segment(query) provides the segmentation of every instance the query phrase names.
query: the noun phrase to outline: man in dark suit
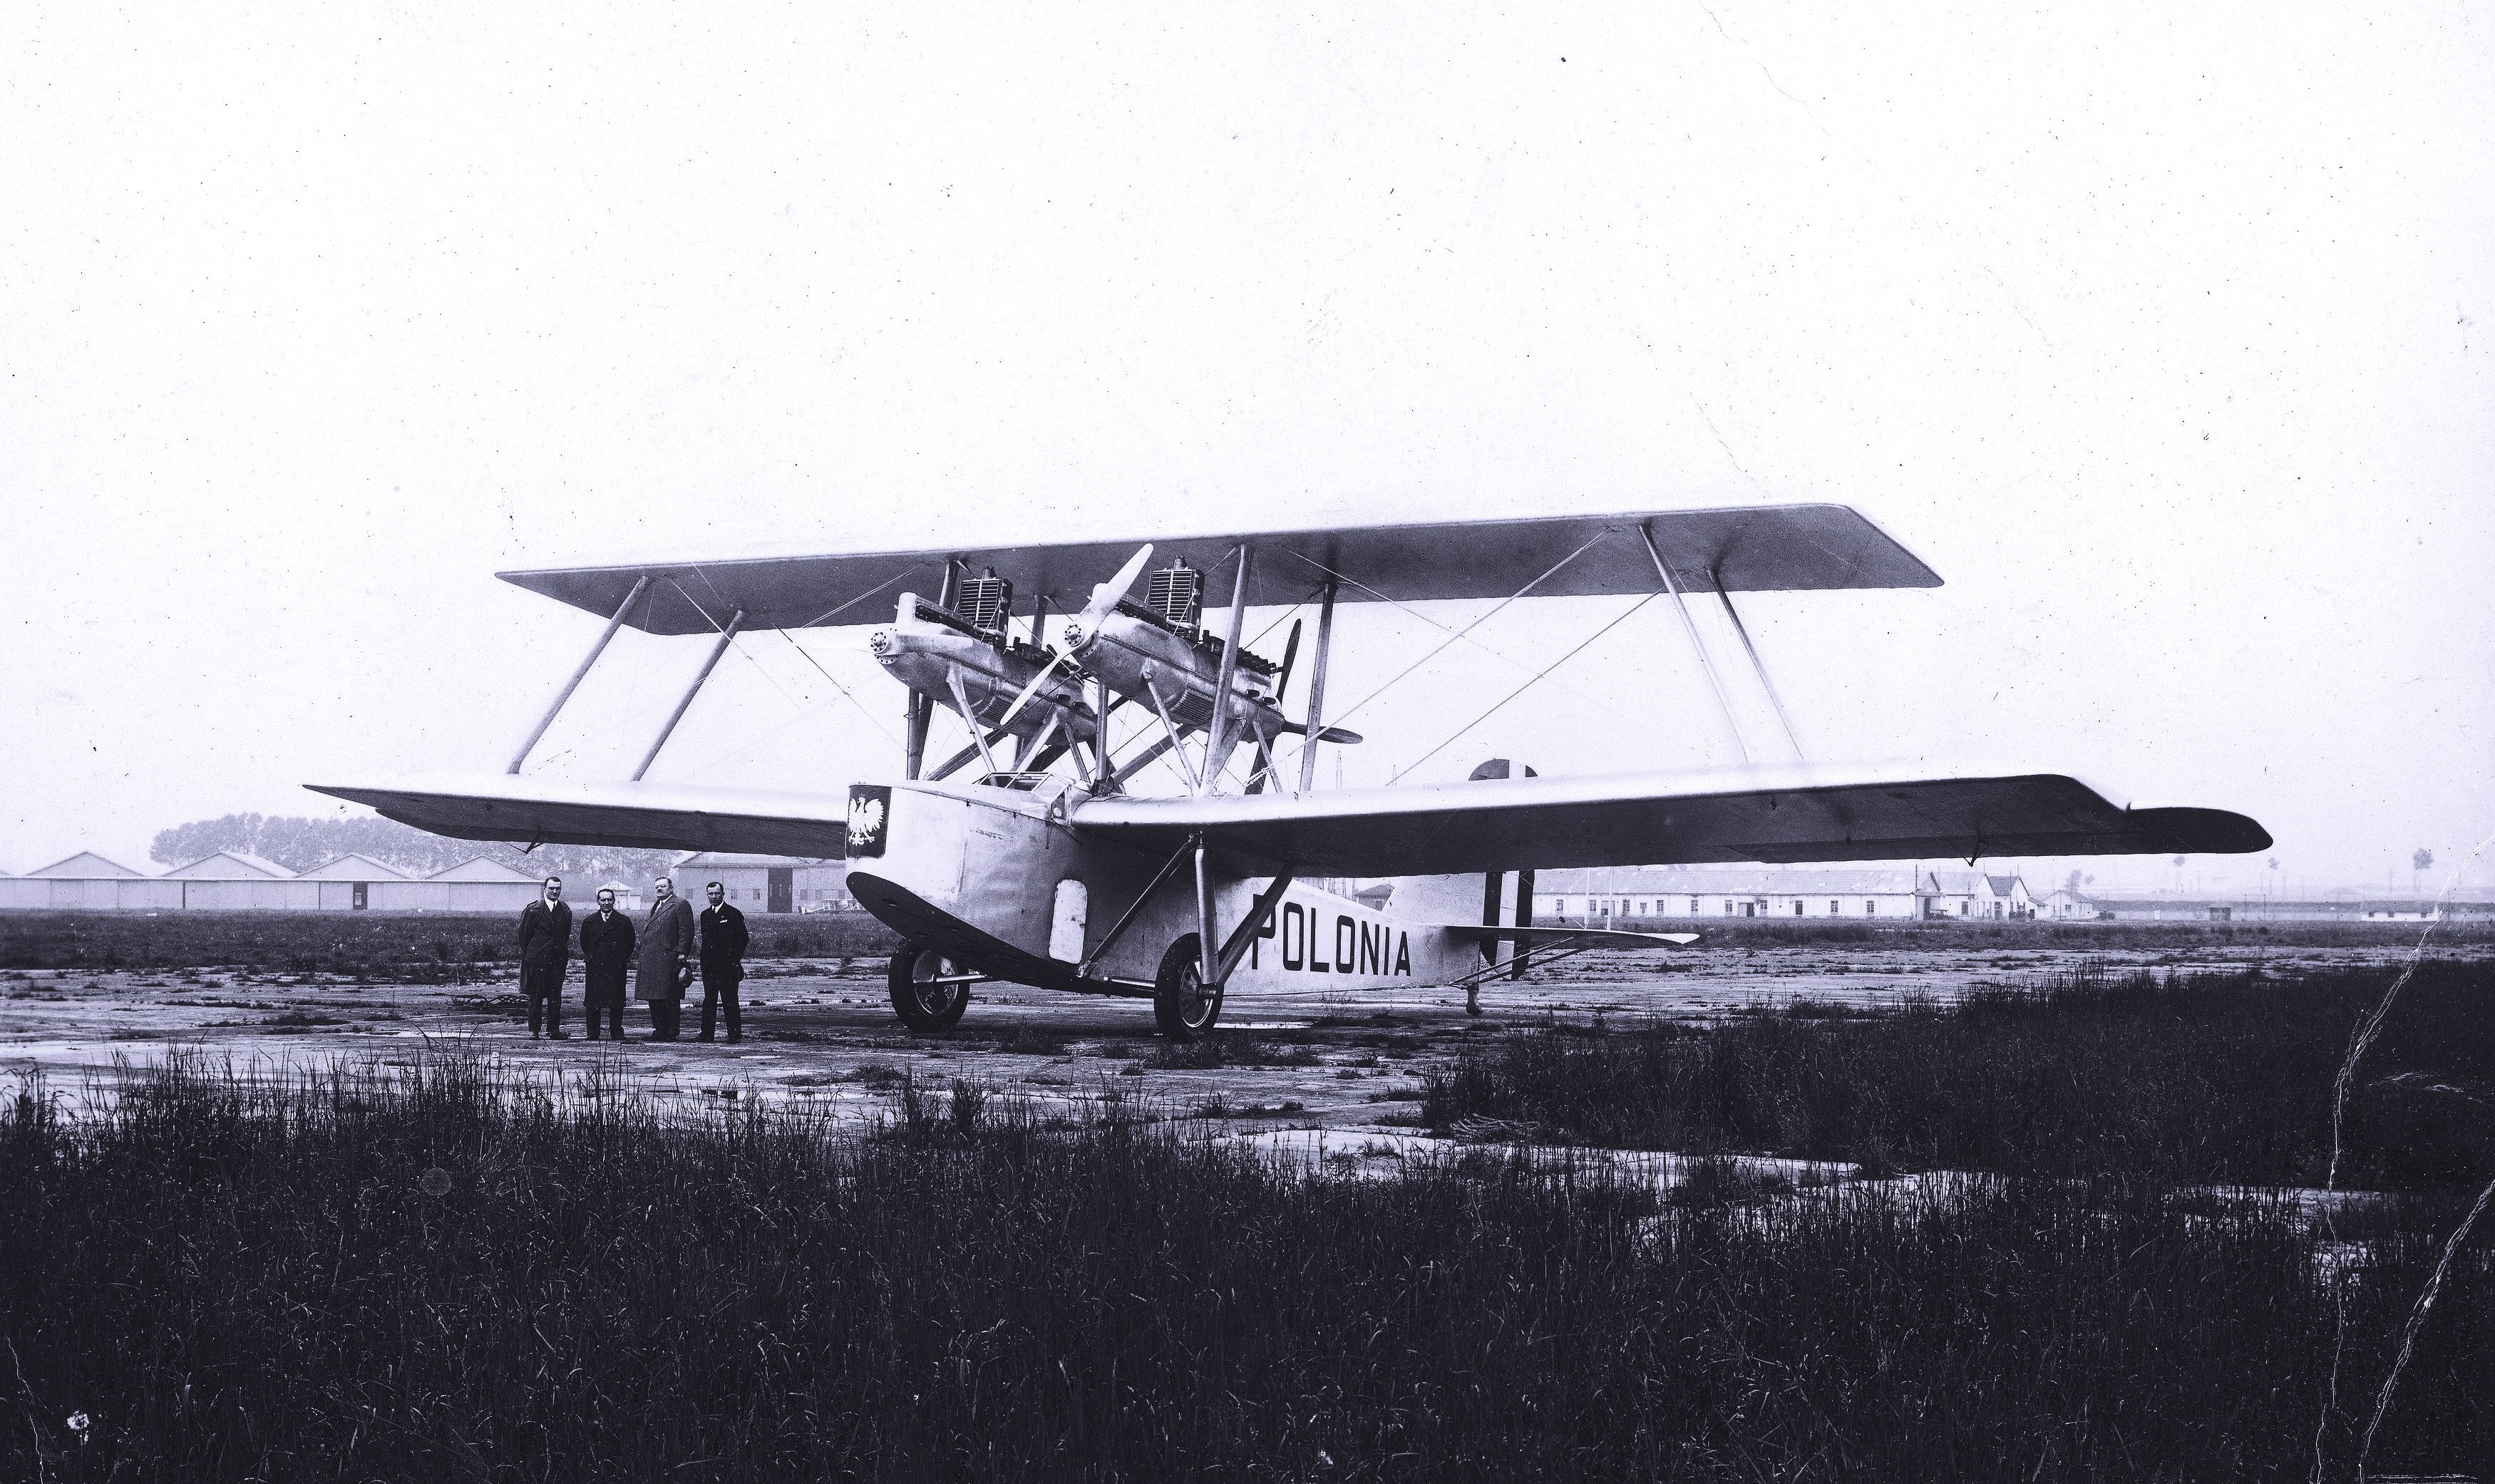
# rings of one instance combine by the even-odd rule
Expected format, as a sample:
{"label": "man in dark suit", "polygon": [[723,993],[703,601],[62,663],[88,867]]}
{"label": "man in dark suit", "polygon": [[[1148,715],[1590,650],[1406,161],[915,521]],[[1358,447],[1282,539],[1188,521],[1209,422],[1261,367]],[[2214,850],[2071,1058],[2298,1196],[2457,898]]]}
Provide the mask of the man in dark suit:
{"label": "man in dark suit", "polygon": [[615,891],[602,887],[597,894],[598,911],[580,921],[579,942],[585,965],[585,1004],[588,1040],[600,1039],[601,1011],[606,1017],[612,1039],[623,1041],[623,1014],[629,967],[635,943],[635,931],[628,915],[615,910]]}
{"label": "man in dark suit", "polygon": [[541,896],[524,907],[519,923],[520,989],[527,1002],[527,1020],[533,1039],[539,1035],[541,1020],[545,1034],[552,1038],[567,1038],[560,1026],[560,994],[570,956],[572,922],[570,908],[562,902],[562,879],[550,876],[544,880]]}
{"label": "man in dark suit", "polygon": [[674,893],[671,878],[659,877],[654,884],[655,900],[638,936],[635,951],[634,996],[650,1005],[653,1029],[650,1039],[669,1042],[678,1038],[683,995],[691,977],[695,937],[694,913],[682,897]]}
{"label": "man in dark suit", "polygon": [[724,1001],[728,1043],[741,1041],[741,1013],[738,996],[749,935],[741,911],[725,902],[724,884],[714,881],[705,886],[709,905],[699,915],[699,964],[704,992],[698,1039],[705,1042],[714,1039],[715,1014]]}

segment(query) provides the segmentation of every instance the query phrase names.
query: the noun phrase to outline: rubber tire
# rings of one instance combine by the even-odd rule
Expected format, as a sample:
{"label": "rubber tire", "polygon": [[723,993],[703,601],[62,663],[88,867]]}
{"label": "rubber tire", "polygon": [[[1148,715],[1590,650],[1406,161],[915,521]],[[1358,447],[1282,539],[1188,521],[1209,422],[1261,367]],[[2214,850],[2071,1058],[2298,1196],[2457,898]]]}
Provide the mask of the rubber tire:
{"label": "rubber tire", "polygon": [[1201,978],[1198,935],[1188,934],[1176,941],[1166,951],[1156,972],[1154,1003],[1156,1022],[1161,1035],[1172,1041],[1188,1041],[1211,1031],[1217,1021],[1222,1002],[1222,989],[1216,985],[1208,996],[1200,992]]}
{"label": "rubber tire", "polygon": [[888,988],[891,1004],[905,1026],[917,1033],[939,1033],[950,1030],[961,1020],[970,999],[970,984],[937,986],[952,993],[931,1005],[923,993],[915,973],[923,960],[931,960],[934,974],[961,973],[960,968],[934,949],[907,943],[892,959],[888,971]]}

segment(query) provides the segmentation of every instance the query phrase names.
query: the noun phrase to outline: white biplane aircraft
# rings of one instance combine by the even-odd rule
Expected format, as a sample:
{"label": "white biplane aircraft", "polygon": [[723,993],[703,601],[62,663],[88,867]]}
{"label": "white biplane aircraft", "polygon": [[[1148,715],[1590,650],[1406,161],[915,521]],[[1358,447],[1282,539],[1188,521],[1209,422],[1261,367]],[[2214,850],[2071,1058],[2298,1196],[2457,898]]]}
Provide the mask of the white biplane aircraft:
{"label": "white biplane aircraft", "polygon": [[[1533,924],[1533,873],[1548,868],[1714,862],[1812,862],[1956,856],[2259,851],[2271,841],[2252,819],[2207,808],[2120,808],[2074,778],[2046,772],[1959,777],[1798,762],[1717,771],[1545,778],[1495,760],[1460,782],[1316,790],[1318,746],[1362,740],[1323,721],[1337,604],[1631,595],[1670,601],[1722,705],[1725,695],[1686,605],[1690,594],[1713,598],[1756,666],[1734,593],[1939,586],[1929,569],[1850,508],[1815,505],[1337,529],[983,550],[959,548],[511,572],[504,579],[607,617],[606,627],[503,774],[316,788],[428,831],[467,839],[847,856],[848,890],[908,942],[889,970],[892,1005],[913,1030],[952,1027],[980,981],[1153,999],[1160,1031],[1183,1040],[1214,1026],[1226,989],[1324,981],[1335,988],[1464,986],[1594,944],[1682,944],[1696,938]],[[683,787],[641,780],[713,667],[739,632],[855,624],[850,610],[891,593],[898,608],[869,647],[909,693],[902,776],[835,793]],[[621,625],[657,634],[716,634],[707,658],[629,781],[605,785],[519,776],[520,766]],[[1288,714],[1300,627],[1276,664],[1243,647],[1245,610],[1312,603],[1317,621],[1303,715]],[[931,768],[924,758],[935,707],[961,719],[968,745]],[[1382,909],[1317,887],[1312,878],[1398,878]],[[1148,797],[1126,787],[1156,760],[1184,791]],[[1227,577],[1219,637],[1205,623],[1206,584]],[[1282,738],[1298,737],[1294,771],[1276,759]],[[1051,601],[1079,597],[1053,635]]]}

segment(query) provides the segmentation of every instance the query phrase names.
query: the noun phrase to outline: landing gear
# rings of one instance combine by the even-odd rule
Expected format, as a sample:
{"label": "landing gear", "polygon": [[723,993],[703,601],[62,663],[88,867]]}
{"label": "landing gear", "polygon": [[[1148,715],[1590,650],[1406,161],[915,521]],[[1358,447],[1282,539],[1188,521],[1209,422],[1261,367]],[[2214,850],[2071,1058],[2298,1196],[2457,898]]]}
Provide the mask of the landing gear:
{"label": "landing gear", "polygon": [[928,1034],[949,1030],[960,1021],[970,1000],[970,974],[960,966],[933,949],[908,944],[892,958],[888,973],[889,998],[901,1020],[911,1030]]}
{"label": "landing gear", "polygon": [[1217,1019],[1223,998],[1220,985],[1206,986],[1202,978],[1199,938],[1192,933],[1177,940],[1165,953],[1156,974],[1154,1000],[1155,1018],[1161,1035],[1174,1041],[1186,1041],[1211,1030]]}

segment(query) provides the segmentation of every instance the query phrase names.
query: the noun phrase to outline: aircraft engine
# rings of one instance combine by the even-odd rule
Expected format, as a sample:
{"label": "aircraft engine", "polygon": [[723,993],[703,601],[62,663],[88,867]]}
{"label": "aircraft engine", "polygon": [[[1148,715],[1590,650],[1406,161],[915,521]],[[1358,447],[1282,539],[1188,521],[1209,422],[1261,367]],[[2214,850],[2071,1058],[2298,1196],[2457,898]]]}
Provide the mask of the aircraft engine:
{"label": "aircraft engine", "polygon": [[[1146,604],[1125,599],[1151,548],[1146,546],[1116,578],[1095,588],[1090,605],[1070,618],[1062,634],[1068,658],[1084,666],[1118,695],[1167,713],[1171,724],[1185,730],[1211,731],[1224,644],[1200,628],[1203,572],[1181,562],[1152,574]],[[1286,718],[1274,695],[1280,665],[1242,649],[1237,658],[1228,704],[1230,736],[1239,742],[1305,731],[1305,727]],[[1328,728],[1325,741],[1357,742],[1357,734]]]}
{"label": "aircraft engine", "polygon": [[[909,594],[901,595],[894,624],[870,634],[869,647],[881,665],[907,687],[960,714],[966,698],[971,713],[965,718],[985,732],[1001,728],[1010,735],[1031,740],[1054,724],[1087,745],[1095,743],[1097,720],[1083,695],[1082,677],[1028,644],[1009,641],[1000,633],[983,632],[966,619]],[[1028,703],[1015,707],[1026,689],[1032,690]]]}

